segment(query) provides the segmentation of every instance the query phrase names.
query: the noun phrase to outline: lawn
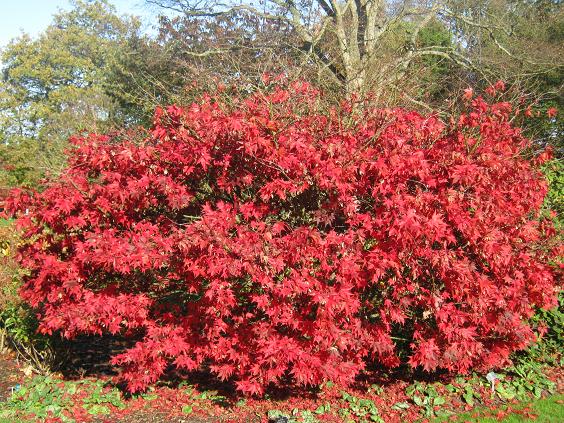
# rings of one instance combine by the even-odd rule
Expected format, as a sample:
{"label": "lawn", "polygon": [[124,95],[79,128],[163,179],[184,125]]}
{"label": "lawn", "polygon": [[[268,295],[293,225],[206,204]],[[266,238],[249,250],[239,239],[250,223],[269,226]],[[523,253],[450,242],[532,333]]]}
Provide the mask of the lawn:
{"label": "lawn", "polygon": [[528,403],[523,403],[492,409],[477,409],[470,412],[457,415],[454,419],[437,419],[436,422],[468,422],[491,423],[502,421],[503,422],[512,423],[534,421],[540,423],[564,422],[564,394],[559,394]]}

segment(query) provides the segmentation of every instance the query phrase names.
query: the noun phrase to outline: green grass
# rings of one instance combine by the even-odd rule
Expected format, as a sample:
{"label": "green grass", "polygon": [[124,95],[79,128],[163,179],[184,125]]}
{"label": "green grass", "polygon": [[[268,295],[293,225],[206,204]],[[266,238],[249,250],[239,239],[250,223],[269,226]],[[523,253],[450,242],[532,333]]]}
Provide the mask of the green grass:
{"label": "green grass", "polygon": [[[465,422],[488,423],[496,423],[500,421],[507,423],[527,422],[534,421],[540,423],[551,423],[564,422],[564,395],[555,395],[550,397],[542,399],[529,403],[524,403],[520,405],[512,406],[513,409],[521,409],[527,406],[530,406],[532,414],[538,415],[536,419],[532,420],[520,414],[515,413],[511,413],[501,420],[496,419],[497,410],[488,409],[478,409],[459,415],[455,418],[435,420],[438,422]],[[497,411],[505,411],[508,407],[500,407]],[[477,413],[479,417],[471,417],[476,415]]]}

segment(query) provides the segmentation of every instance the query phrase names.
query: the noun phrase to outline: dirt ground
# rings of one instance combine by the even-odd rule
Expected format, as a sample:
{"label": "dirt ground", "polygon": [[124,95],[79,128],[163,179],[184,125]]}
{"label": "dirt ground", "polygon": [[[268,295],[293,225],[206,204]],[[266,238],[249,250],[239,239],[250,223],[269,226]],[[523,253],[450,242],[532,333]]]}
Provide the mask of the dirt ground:
{"label": "dirt ground", "polygon": [[22,382],[24,378],[24,375],[17,363],[12,353],[5,353],[0,353],[0,402],[7,400],[11,394],[13,387],[17,384]]}

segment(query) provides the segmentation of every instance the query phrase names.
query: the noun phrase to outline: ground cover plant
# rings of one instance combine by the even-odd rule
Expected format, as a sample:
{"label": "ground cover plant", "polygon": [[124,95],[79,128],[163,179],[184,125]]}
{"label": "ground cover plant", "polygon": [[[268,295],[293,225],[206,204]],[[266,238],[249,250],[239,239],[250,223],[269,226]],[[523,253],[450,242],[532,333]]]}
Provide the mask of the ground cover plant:
{"label": "ground cover plant", "polygon": [[149,421],[187,422],[296,422],[305,423],[328,422],[394,422],[489,421],[531,421],[559,421],[564,414],[561,391],[564,381],[562,370],[553,369],[544,374],[539,373],[533,382],[542,387],[542,398],[525,392],[516,392],[516,397],[508,398],[506,393],[512,386],[526,384],[532,381],[500,373],[494,390],[484,374],[432,382],[406,382],[393,377],[380,379],[380,385],[367,382],[348,390],[329,382],[312,391],[298,389],[287,397],[242,398],[228,393],[223,389],[215,390],[200,384],[193,385],[183,382],[172,387],[162,382],[142,394],[125,395],[108,379],[63,380],[58,377],[35,377],[22,382],[7,401],[0,404],[0,422],[25,421],[47,421],[51,422],[100,421],[144,422]]}
{"label": "ground cover plant", "polygon": [[[344,387],[369,366],[395,367],[402,364],[426,371],[444,370],[463,373],[474,369],[488,371],[509,363],[510,353],[528,347],[545,328],[529,323],[536,309],[555,307],[559,288],[555,268],[548,263],[559,253],[551,220],[540,215],[547,185],[539,168],[550,154],[526,158],[531,144],[510,121],[519,112],[508,103],[493,101],[504,85],[490,87],[491,104],[467,91],[468,112],[448,121],[402,109],[374,109],[352,102],[324,111],[318,92],[302,82],[288,86],[272,83],[262,92],[228,99],[208,95],[185,109],[175,106],[156,110],[154,127],[143,140],[98,134],[73,138],[66,169],[58,180],[47,182],[40,192],[19,191],[6,202],[10,212],[17,216],[27,242],[19,250],[19,262],[27,271],[20,294],[38,312],[40,332],[72,338],[80,334],[122,334],[140,339],[135,346],[112,359],[131,393],[145,390],[172,366],[188,371],[206,368],[222,380],[233,381],[240,392],[261,395],[269,385],[317,385],[330,380]],[[358,412],[376,416],[377,407],[350,399]]]}

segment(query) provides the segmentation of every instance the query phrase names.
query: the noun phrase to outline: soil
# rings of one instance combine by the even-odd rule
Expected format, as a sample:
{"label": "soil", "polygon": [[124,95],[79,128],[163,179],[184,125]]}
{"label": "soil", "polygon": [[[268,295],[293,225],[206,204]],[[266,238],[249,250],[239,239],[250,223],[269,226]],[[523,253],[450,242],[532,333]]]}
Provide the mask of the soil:
{"label": "soil", "polygon": [[0,402],[7,400],[10,396],[14,386],[23,381],[24,375],[16,361],[12,353],[0,352]]}

